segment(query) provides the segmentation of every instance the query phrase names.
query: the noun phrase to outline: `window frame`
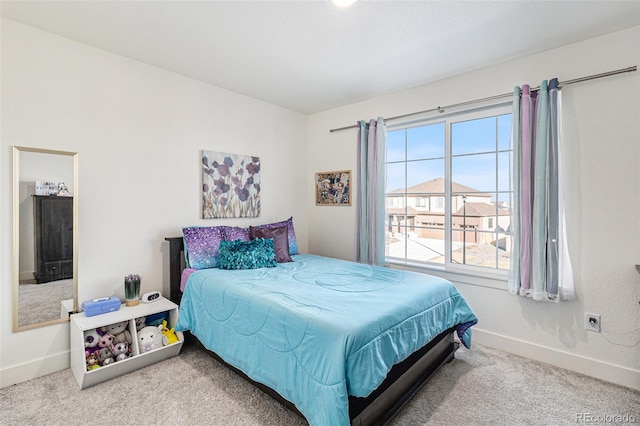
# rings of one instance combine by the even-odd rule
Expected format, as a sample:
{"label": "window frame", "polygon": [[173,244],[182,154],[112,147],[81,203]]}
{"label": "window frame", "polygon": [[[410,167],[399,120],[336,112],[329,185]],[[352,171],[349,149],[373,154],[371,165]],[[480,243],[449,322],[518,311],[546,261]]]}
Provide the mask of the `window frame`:
{"label": "window frame", "polygon": [[[391,268],[410,270],[437,275],[461,283],[473,284],[502,289],[506,289],[509,270],[471,265],[456,264],[451,262],[452,227],[452,208],[451,204],[452,196],[451,184],[452,168],[451,135],[451,125],[454,123],[512,114],[512,100],[497,100],[465,108],[461,107],[442,112],[432,112],[419,117],[387,124],[387,132],[395,131],[439,123],[444,123],[445,137],[445,151],[444,155],[445,169],[444,180],[450,184],[445,185],[444,203],[445,225],[444,229],[445,241],[445,260],[443,264],[423,262],[407,259],[405,250],[405,258],[389,257],[385,255],[385,261]],[[495,193],[501,192],[496,184]],[[495,153],[504,152],[497,147]],[[512,146],[509,151],[512,162]],[[386,233],[386,228],[379,230]],[[405,200],[405,213],[407,208]]]}

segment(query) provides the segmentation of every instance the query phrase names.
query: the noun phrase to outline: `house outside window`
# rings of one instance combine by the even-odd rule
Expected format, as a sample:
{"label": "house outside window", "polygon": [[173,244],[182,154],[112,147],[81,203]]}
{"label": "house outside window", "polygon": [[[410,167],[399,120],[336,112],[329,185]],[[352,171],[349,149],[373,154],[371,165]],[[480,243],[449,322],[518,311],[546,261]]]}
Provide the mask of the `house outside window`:
{"label": "house outside window", "polygon": [[507,271],[510,266],[510,209],[513,193],[510,181],[512,154],[510,145],[511,111],[510,103],[443,115],[402,125],[387,126],[386,205],[385,250],[387,262],[429,268],[435,268],[455,271],[464,270],[471,273],[489,269],[496,271]]}

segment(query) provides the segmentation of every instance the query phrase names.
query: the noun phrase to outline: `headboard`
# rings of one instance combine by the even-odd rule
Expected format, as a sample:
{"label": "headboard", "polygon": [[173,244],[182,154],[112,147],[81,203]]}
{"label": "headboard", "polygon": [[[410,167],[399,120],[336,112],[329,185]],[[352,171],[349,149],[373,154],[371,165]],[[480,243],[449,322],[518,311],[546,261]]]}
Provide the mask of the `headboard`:
{"label": "headboard", "polygon": [[181,299],[182,293],[180,289],[181,275],[184,268],[184,253],[183,255],[184,248],[183,237],[168,237],[164,239],[169,242],[169,278],[170,290],[169,299],[179,305]]}

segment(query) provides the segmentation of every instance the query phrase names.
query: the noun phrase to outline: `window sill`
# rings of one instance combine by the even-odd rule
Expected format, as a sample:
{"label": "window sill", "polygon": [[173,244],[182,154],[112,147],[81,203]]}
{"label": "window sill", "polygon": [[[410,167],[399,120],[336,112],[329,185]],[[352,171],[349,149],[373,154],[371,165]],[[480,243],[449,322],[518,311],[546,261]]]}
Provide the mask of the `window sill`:
{"label": "window sill", "polygon": [[387,259],[387,266],[393,269],[403,270],[437,276],[448,280],[457,283],[473,285],[491,288],[508,291],[508,273],[501,271],[483,271],[453,270],[435,266],[426,266],[422,264],[403,262],[397,262]]}

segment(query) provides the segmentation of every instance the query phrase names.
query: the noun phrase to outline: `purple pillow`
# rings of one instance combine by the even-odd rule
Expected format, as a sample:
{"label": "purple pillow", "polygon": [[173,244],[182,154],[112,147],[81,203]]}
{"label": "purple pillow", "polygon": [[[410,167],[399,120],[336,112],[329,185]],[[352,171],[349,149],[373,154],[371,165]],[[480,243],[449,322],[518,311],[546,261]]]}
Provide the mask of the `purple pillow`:
{"label": "purple pillow", "polygon": [[219,247],[220,243],[223,239],[223,234],[222,227],[185,227],[183,231],[184,248],[185,260],[187,267],[196,269],[219,268]]}
{"label": "purple pillow", "polygon": [[227,241],[236,241],[234,240],[249,241],[250,239],[249,232],[249,228],[245,228],[230,226],[223,226],[224,240]]}
{"label": "purple pillow", "polygon": [[281,263],[293,261],[289,253],[289,248],[287,235],[287,227],[285,226],[274,228],[263,228],[250,226],[249,231],[251,239],[263,238],[266,239],[273,239],[276,262]]}
{"label": "purple pillow", "polygon": [[275,228],[285,226],[287,227],[287,234],[289,249],[289,253],[291,256],[299,253],[292,216],[290,218],[284,221],[278,222],[262,225],[257,226],[256,228]]}

